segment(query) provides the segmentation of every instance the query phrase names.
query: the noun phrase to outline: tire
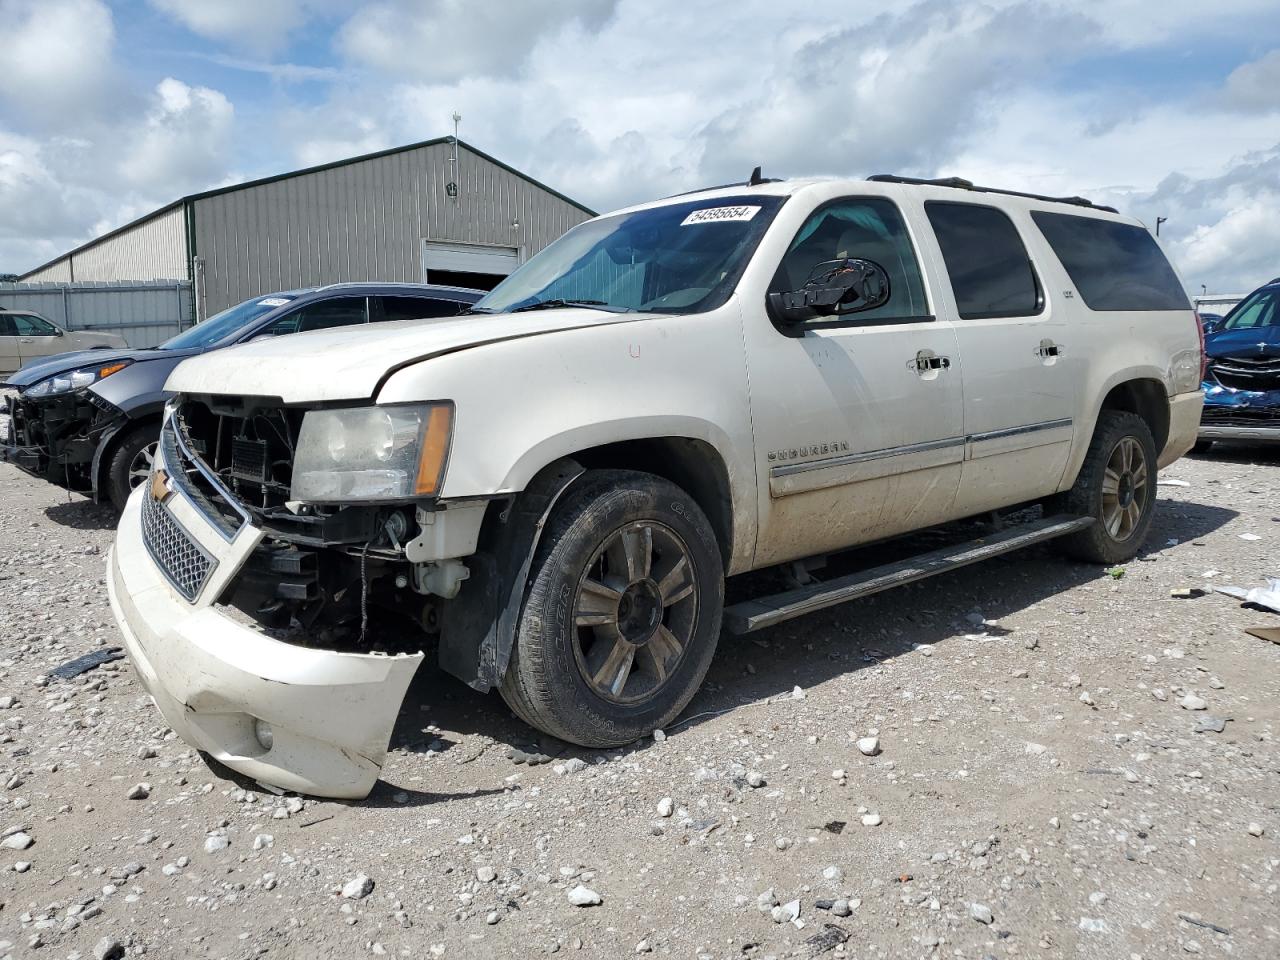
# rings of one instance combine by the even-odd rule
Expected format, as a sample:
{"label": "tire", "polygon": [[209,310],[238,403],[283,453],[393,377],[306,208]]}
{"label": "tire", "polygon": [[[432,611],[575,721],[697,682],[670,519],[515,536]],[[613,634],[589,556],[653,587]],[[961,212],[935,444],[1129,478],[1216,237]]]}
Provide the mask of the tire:
{"label": "tire", "polygon": [[660,477],[633,471],[602,470],[585,473],[555,508],[535,554],[510,662],[501,685],[502,695],[516,715],[534,727],[560,739],[588,747],[612,747],[630,743],[675,719],[699,689],[714,655],[720,629],[724,591],[722,559],[715,535],[702,511],[684,491]]}
{"label": "tire", "polygon": [[1190,452],[1193,454],[1204,454],[1214,446],[1215,440],[1198,440],[1193,446]]}
{"label": "tire", "polygon": [[[1153,520],[1157,478],[1155,442],[1147,423],[1135,414],[1104,409],[1100,415],[1083,464],[1073,487],[1058,497],[1052,507],[1055,511],[1096,518],[1095,523],[1086,529],[1059,539],[1055,542],[1062,552],[1076,559],[1107,564],[1125,562],[1135,556],[1143,545]],[[1109,482],[1109,475],[1119,478]]]}
{"label": "tire", "polygon": [[117,513],[121,513],[133,489],[146,480],[158,445],[158,426],[148,423],[131,428],[118,439],[110,456],[106,476],[106,495]]}

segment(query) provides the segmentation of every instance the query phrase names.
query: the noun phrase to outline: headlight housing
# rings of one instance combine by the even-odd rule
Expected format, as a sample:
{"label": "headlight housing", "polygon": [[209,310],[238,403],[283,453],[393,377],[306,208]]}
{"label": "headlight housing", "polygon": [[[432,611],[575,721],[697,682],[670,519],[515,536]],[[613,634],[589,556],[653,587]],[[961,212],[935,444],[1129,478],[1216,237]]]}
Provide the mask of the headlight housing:
{"label": "headlight housing", "polygon": [[303,419],[293,465],[291,498],[298,501],[339,502],[395,500],[437,496],[442,485],[452,433],[454,406],[450,402],[407,405],[375,405],[366,407],[308,411]]}
{"label": "headlight housing", "polygon": [[124,359],[102,364],[88,365],[58,374],[37,382],[22,393],[23,397],[36,398],[69,393],[87,387],[131,365],[135,361]]}

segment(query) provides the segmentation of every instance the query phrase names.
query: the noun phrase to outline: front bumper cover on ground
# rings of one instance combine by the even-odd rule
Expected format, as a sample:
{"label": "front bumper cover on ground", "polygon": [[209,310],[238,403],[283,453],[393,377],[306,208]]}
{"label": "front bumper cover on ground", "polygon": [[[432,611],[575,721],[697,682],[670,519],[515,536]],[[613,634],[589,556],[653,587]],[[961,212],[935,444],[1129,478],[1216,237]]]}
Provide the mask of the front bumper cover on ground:
{"label": "front bumper cover on ground", "polygon": [[[171,492],[157,508],[165,511],[214,563],[192,604],[185,600],[160,569],[143,539],[142,502],[153,493],[146,483],[133,493],[121,518],[117,540],[108,557],[108,587],[112,609],[139,678],[172,728],[186,741],[231,768],[270,786],[314,795],[354,799],[366,796],[379,776],[400,705],[423,655],[356,654],[314,649],[281,642],[232,617],[214,601],[260,542],[262,533],[247,522],[231,539],[210,524],[182,492]],[[269,747],[260,737],[261,723],[270,727]]]}

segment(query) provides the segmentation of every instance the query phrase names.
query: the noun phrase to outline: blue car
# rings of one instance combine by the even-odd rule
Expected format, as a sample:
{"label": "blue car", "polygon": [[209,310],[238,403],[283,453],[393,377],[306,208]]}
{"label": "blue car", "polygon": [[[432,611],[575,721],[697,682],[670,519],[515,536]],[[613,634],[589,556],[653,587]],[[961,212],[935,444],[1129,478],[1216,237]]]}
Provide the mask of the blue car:
{"label": "blue car", "polygon": [[1217,440],[1256,443],[1280,441],[1280,277],[1253,292],[1230,311],[1218,327],[1205,335],[1206,366],[1203,387],[1206,394],[1197,448],[1202,450]]}

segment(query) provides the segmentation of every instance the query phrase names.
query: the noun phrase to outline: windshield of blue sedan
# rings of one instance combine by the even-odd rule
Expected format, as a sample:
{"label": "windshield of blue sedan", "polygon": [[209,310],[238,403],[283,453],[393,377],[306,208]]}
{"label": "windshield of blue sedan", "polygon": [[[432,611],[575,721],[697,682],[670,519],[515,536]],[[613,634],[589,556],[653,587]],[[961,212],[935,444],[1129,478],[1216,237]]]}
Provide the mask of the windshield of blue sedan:
{"label": "windshield of blue sedan", "polygon": [[275,295],[250,299],[221,312],[172,338],[160,345],[159,349],[186,349],[210,346],[250,323],[290,302],[294,297],[290,295]]}
{"label": "windshield of blue sedan", "polygon": [[476,304],[472,312],[495,313],[537,309],[541,306],[584,306],[619,312],[696,313],[716,308],[728,298],[770,222],[786,198],[778,196],[737,196],[695,199],[594,220],[575,227],[524,265]]}
{"label": "windshield of blue sedan", "polygon": [[1280,289],[1265,289],[1254,292],[1238,305],[1227,317],[1218,330],[1252,329],[1265,327],[1280,326]]}

